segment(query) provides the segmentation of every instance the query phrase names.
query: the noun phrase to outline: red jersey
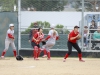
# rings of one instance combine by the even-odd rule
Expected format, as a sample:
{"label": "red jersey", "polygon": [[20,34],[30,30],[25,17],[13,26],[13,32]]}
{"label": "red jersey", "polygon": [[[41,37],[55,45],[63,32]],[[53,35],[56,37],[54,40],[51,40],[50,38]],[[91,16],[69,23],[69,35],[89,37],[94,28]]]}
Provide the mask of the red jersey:
{"label": "red jersey", "polygon": [[37,42],[34,40],[31,41],[34,42],[37,44],[39,44],[42,40],[44,38],[44,34],[39,32],[36,33],[36,35],[35,33],[33,37],[37,40],[40,40]]}
{"label": "red jersey", "polygon": [[69,33],[68,41],[73,42],[71,43],[76,43],[77,39],[71,40],[69,39],[72,37],[74,37],[78,35],[79,33],[80,32],[75,33],[74,30],[73,31]]}

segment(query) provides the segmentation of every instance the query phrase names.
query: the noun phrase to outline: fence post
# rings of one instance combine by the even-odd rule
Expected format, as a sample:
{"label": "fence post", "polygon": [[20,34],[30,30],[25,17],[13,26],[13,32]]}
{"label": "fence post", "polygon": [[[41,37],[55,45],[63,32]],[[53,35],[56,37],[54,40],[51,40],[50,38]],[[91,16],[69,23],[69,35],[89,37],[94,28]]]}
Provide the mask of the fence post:
{"label": "fence post", "polygon": [[[81,27],[84,28],[84,0],[82,0],[82,23]],[[82,50],[83,52],[84,40],[83,42],[84,38],[83,40],[84,31],[82,29]]]}
{"label": "fence post", "polygon": [[21,38],[21,31],[20,33],[21,29],[20,31],[21,25],[21,0],[18,0],[18,53],[19,55],[19,51],[21,48],[21,40],[20,42]]}

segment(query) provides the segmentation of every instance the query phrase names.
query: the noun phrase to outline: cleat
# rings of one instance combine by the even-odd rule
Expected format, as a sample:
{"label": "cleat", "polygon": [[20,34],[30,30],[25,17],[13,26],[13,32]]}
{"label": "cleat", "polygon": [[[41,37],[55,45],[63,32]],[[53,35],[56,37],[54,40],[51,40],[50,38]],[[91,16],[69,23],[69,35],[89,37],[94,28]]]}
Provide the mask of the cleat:
{"label": "cleat", "polygon": [[5,57],[3,56],[1,56],[0,59],[5,59]]}
{"label": "cleat", "polygon": [[52,60],[49,58],[47,58],[47,60]]}
{"label": "cleat", "polygon": [[38,58],[34,58],[34,60],[40,60]]}
{"label": "cleat", "polygon": [[47,56],[47,55],[43,55],[42,58],[48,57]]}
{"label": "cleat", "polygon": [[63,59],[63,62],[66,62],[66,59]]}
{"label": "cleat", "polygon": [[82,62],[86,62],[84,60],[81,59],[78,61]]}

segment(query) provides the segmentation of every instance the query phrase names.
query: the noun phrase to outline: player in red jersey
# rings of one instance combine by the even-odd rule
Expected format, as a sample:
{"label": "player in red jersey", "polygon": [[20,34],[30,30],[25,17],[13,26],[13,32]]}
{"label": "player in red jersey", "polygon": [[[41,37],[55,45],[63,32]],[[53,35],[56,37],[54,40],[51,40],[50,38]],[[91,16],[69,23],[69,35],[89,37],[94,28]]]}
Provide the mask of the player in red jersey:
{"label": "player in red jersey", "polygon": [[34,53],[33,51],[34,55],[34,59],[37,60],[38,60],[38,57],[41,51],[41,49],[39,43],[43,41],[42,40],[44,37],[44,35],[42,31],[43,31],[42,28],[39,28],[37,33],[35,34],[34,35],[32,39],[32,45],[34,49]]}
{"label": "player in red jersey", "polygon": [[[35,22],[33,27],[34,28],[30,30],[29,37],[29,43],[30,41],[32,48],[34,46],[32,42],[32,37],[33,39],[34,34],[38,32],[38,29],[39,27],[37,22]],[[47,55],[46,50],[43,50],[44,55],[43,56],[43,57],[47,57]],[[45,43],[46,42],[42,42],[42,47],[44,47]]]}
{"label": "player in red jersey", "polygon": [[78,31],[79,27],[77,26],[75,26],[73,31],[70,32],[68,36],[68,40],[67,44],[68,46],[68,52],[65,56],[63,62],[65,62],[67,57],[72,53],[72,47],[74,47],[78,52],[79,61],[84,62],[84,60],[82,60],[82,54],[81,50],[78,45],[77,43],[77,39],[78,41],[81,37]]}

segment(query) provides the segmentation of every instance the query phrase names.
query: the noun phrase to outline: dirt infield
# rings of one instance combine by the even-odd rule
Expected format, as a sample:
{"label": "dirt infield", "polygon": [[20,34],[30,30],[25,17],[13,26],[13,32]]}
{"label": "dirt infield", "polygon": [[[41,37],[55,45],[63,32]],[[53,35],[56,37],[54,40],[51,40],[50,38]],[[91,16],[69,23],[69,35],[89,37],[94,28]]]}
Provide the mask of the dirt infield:
{"label": "dirt infield", "polygon": [[14,58],[6,58],[6,60],[0,60],[0,75],[100,75],[100,59],[94,58],[96,59],[92,58],[85,58],[83,59],[87,62],[80,62],[79,63],[78,58],[68,58],[66,62],[62,62],[63,58],[53,58],[50,60],[46,60],[46,58],[40,58],[40,60],[36,61],[31,58],[24,58],[24,61],[16,61],[16,59]]}

